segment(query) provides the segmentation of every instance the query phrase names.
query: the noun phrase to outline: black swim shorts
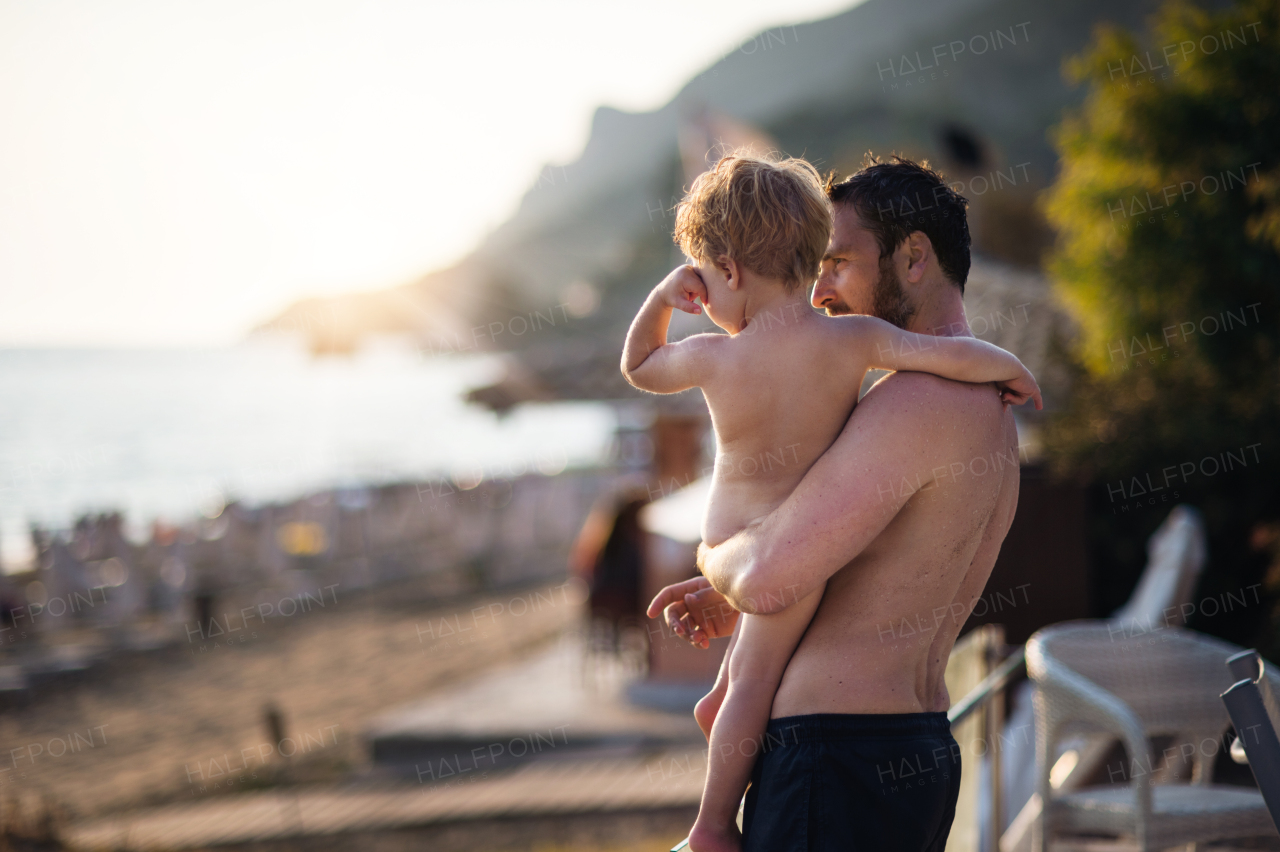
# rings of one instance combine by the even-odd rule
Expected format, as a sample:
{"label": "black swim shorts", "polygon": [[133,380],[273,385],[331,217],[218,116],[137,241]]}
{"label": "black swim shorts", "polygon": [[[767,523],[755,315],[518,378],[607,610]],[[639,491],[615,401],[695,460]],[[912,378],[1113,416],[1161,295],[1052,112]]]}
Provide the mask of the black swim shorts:
{"label": "black swim shorts", "polygon": [[834,852],[838,850],[867,850],[875,852],[943,852],[955,813],[961,772],[960,748],[951,734],[946,712],[903,714],[817,714],[770,719],[753,772],[744,810],[744,852]]}

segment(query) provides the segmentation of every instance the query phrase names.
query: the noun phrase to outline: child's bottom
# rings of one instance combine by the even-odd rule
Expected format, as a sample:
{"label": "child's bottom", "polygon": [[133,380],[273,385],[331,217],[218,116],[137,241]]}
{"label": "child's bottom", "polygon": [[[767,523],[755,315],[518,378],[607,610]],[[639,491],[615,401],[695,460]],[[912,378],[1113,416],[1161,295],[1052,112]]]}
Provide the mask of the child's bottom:
{"label": "child's bottom", "polygon": [[833,852],[839,850],[894,850],[898,852],[942,852],[954,817],[960,782],[960,748],[951,734],[946,712],[902,714],[817,714],[770,719],[764,741],[765,749],[755,762],[744,814],[744,852]]}

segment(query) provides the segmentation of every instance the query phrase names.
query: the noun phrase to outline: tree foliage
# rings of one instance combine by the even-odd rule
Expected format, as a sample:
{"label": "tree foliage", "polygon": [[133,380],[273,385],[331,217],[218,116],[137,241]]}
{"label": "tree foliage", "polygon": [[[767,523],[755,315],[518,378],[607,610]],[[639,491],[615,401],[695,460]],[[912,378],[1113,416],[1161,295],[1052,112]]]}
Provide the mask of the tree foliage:
{"label": "tree foliage", "polygon": [[[1057,472],[1092,481],[1101,567],[1120,586],[1131,584],[1144,559],[1139,543],[1177,502],[1190,502],[1203,510],[1210,529],[1210,564],[1201,595],[1267,582],[1267,564],[1274,560],[1280,502],[1280,347],[1276,321],[1280,311],[1280,0],[1245,0],[1226,10],[1212,13],[1178,2],[1163,7],[1146,38],[1113,28],[1100,28],[1086,52],[1069,63],[1068,72],[1089,88],[1084,106],[1056,128],[1054,140],[1061,157],[1061,174],[1043,199],[1045,212],[1059,236],[1047,264],[1057,294],[1079,323],[1074,355],[1080,372],[1069,409],[1047,426],[1045,443]],[[1231,621],[1197,626],[1244,642],[1269,629],[1265,605]],[[1272,599],[1280,589],[1280,568],[1270,578]],[[1244,447],[1251,447],[1246,465],[1234,463]]]}

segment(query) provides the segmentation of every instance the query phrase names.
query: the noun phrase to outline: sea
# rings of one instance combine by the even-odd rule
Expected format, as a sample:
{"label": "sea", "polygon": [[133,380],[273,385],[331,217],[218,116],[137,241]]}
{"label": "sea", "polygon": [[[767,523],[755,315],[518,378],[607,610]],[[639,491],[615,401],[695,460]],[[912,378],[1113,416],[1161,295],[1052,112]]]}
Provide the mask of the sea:
{"label": "sea", "polygon": [[314,357],[294,342],[255,341],[221,349],[0,349],[0,561],[10,572],[30,564],[29,524],[62,530],[84,513],[122,511],[130,538],[144,541],[154,520],[178,523],[202,513],[214,517],[228,501],[241,500],[251,504],[292,499],[319,490],[432,477],[507,478],[535,472],[551,475],[569,468],[594,466],[606,461],[617,423],[610,407],[599,403],[556,403],[519,406],[504,417],[463,401],[465,391],[500,376],[501,364],[496,356],[426,357],[406,345],[371,345],[350,356]]}

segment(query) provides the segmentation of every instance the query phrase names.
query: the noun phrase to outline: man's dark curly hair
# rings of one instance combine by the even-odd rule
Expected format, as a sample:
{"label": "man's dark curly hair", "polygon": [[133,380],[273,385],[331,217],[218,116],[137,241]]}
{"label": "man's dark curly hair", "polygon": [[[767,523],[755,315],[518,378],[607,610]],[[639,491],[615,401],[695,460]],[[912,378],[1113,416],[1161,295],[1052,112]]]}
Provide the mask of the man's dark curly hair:
{"label": "man's dark curly hair", "polygon": [[927,160],[920,163],[895,155],[886,163],[869,153],[858,172],[836,183],[834,173],[827,179],[826,192],[833,205],[850,205],[857,211],[864,225],[875,234],[882,259],[888,257],[915,231],[923,232],[929,239],[942,272],[963,291],[970,267],[970,237],[966,215],[967,199],[949,187],[941,175],[929,167]]}

